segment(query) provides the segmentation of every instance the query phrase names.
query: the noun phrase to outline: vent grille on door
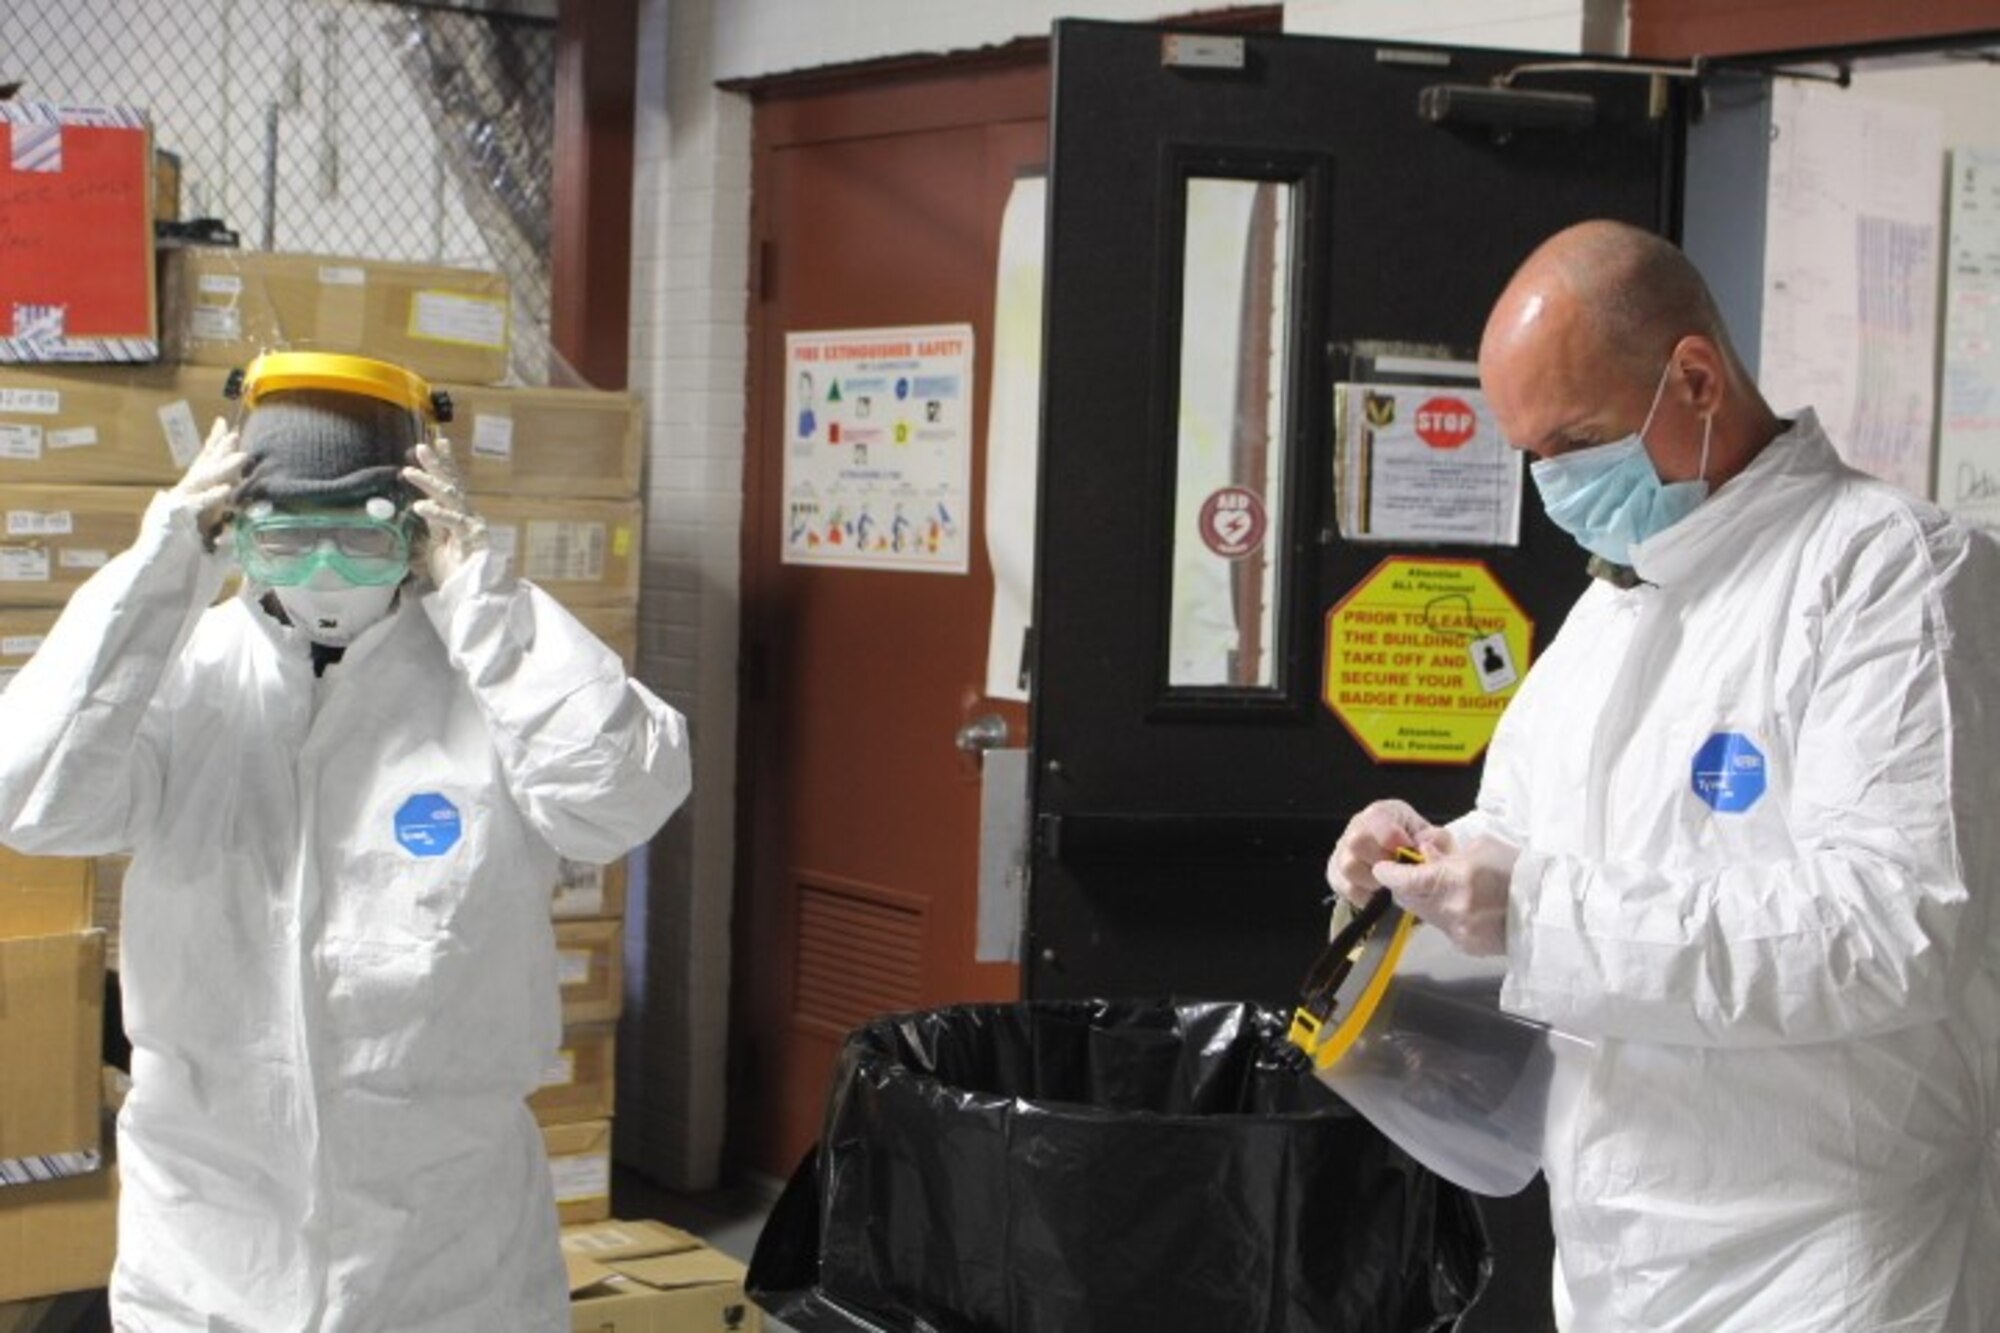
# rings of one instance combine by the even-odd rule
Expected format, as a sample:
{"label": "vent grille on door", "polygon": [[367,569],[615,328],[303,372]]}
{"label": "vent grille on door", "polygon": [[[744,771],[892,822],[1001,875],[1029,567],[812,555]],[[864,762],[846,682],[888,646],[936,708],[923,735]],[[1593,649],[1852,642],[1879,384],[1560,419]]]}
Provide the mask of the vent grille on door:
{"label": "vent grille on door", "polygon": [[885,902],[855,891],[801,882],[797,888],[798,918],[794,1011],[796,1020],[845,1032],[881,1014],[921,1006],[924,921],[921,909]]}

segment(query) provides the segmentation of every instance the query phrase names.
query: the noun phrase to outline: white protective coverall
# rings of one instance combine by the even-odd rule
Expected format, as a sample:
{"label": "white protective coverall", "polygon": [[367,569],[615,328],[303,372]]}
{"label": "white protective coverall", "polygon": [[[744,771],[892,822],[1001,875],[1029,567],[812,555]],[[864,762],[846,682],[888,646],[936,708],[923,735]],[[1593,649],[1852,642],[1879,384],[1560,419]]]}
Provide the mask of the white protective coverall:
{"label": "white protective coverall", "polygon": [[1591,586],[1499,723],[1475,813],[1453,825],[1458,839],[1489,831],[1525,848],[1511,878],[1504,1007],[1596,1041],[1558,1064],[1544,1154],[1558,1245],[1557,1305],[1577,1333],[1847,1333],[1883,1329],[1992,1333],[2000,1323],[2000,973],[1993,895],[2000,889],[2000,550],[1919,501],[1844,467],[1809,411],[1689,517],[1634,549],[1640,587]]}
{"label": "white protective coverall", "polygon": [[560,1001],[549,903],[559,857],[606,862],[652,834],[689,790],[689,761],[682,718],[626,676],[618,659],[540,590],[511,578],[498,556],[478,553],[439,590],[405,598],[316,680],[305,639],[242,595],[210,609],[226,565],[201,549],[191,512],[162,495],[147,512],[138,541],[79,589],[42,648],[0,698],[0,840],[32,854],[133,852],[122,921],[122,979],[134,1085],[118,1122],[122,1197],[112,1309],[121,1331],[228,1333],[492,1333],[570,1328],[553,1195],[540,1135],[525,1103],[557,1051]]}

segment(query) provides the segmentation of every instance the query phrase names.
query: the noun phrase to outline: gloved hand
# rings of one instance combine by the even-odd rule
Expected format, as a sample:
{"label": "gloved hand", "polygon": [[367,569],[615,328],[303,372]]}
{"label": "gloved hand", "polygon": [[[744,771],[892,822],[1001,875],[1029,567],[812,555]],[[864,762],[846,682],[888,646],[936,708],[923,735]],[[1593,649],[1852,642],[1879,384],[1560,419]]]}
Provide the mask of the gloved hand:
{"label": "gloved hand", "polygon": [[1521,850],[1516,846],[1492,837],[1479,837],[1460,851],[1429,851],[1423,864],[1401,864],[1387,860],[1372,867],[1372,874],[1405,911],[1443,932],[1461,952],[1476,956],[1501,954],[1506,949],[1506,919],[1512,872]]}
{"label": "gloved hand", "polygon": [[206,440],[184,475],[167,493],[175,505],[193,514],[196,528],[206,549],[214,551],[217,538],[232,516],[232,497],[241,480],[248,456],[238,445],[238,433],[222,418],[217,417]]}
{"label": "gloved hand", "polygon": [[473,510],[464,480],[448,440],[439,437],[435,448],[422,442],[416,446],[417,466],[403,468],[403,478],[427,496],[413,504],[413,511],[425,520],[429,532],[423,555],[433,584],[440,587],[471,558],[488,545],[487,522]]}
{"label": "gloved hand", "polygon": [[1326,881],[1346,902],[1357,908],[1366,904],[1379,887],[1374,868],[1378,863],[1392,859],[1398,850],[1411,847],[1427,855],[1450,848],[1450,836],[1446,830],[1429,822],[1412,807],[1401,800],[1382,800],[1370,804],[1351,819],[1327,862]]}

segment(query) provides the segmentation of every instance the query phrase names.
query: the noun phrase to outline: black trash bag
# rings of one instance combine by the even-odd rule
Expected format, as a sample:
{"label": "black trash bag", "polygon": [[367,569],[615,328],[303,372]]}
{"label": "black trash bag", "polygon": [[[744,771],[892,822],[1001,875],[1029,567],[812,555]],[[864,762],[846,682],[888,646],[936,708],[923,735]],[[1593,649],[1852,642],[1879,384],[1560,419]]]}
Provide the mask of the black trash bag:
{"label": "black trash bag", "polygon": [[757,1304],[803,1333],[1382,1333],[1453,1329],[1491,1276],[1490,1245],[1471,1196],[1432,1175],[1286,1058],[1285,1015],[1249,1004],[1079,1001],[958,1007],[886,1017],[850,1034],[835,1072],[822,1143],[796,1173],[760,1235],[747,1280]]}

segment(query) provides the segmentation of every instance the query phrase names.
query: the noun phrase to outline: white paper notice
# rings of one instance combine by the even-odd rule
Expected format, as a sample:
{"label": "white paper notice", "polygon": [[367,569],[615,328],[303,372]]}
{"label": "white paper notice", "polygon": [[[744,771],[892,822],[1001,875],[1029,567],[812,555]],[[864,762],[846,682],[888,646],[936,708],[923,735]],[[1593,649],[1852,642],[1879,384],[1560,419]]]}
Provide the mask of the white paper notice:
{"label": "white paper notice", "polygon": [[184,399],[160,407],[157,412],[169,451],[177,465],[184,468],[190,465],[200,450],[203,441],[189,402]]}
{"label": "white paper notice", "polygon": [[609,1192],[610,1178],[610,1160],[607,1153],[595,1153],[573,1156],[559,1156],[548,1159],[556,1199],[560,1203],[578,1202],[606,1196]]}
{"label": "white paper notice", "polygon": [[972,326],[960,325],[787,333],[784,490],[783,562],[939,573],[965,573],[969,566],[969,502],[974,349]]}
{"label": "white paper notice", "polygon": [[474,415],[471,436],[471,447],[474,455],[499,460],[512,460],[514,423],[512,417],[487,414]]}
{"label": "white paper notice", "polygon": [[10,510],[5,513],[5,531],[9,537],[62,536],[71,534],[74,530],[73,515],[67,511],[34,511]]}
{"label": "white paper notice", "polygon": [[66,570],[98,570],[110,561],[110,552],[105,550],[64,547],[59,552],[59,567]]}
{"label": "white paper notice", "polygon": [[522,562],[523,576],[532,580],[597,582],[603,578],[608,542],[607,526],[600,522],[569,522],[550,520],[531,520],[526,524],[525,551]]}
{"label": "white paper notice", "polygon": [[0,413],[51,415],[59,414],[61,410],[61,395],[60,390],[7,387],[0,387]]}
{"label": "white paper notice", "polygon": [[44,436],[43,429],[37,426],[0,424],[0,460],[17,461],[36,461],[42,457]]}
{"label": "white paper notice", "polygon": [[1341,535],[1352,541],[1427,542],[1512,546],[1519,543],[1523,456],[1506,444],[1480,391],[1463,385],[1345,384],[1336,387],[1340,418],[1338,469]]}
{"label": "white paper notice", "polygon": [[503,348],[506,344],[507,308],[505,302],[497,299],[469,297],[441,291],[423,290],[414,295],[410,334],[428,339],[491,348]]}
{"label": "white paper notice", "polygon": [[38,547],[0,547],[0,582],[48,582],[51,576],[51,565],[48,550]]}
{"label": "white paper notice", "polygon": [[2000,147],[1957,148],[1952,154],[1947,224],[1937,500],[1963,520],[2000,534]]}
{"label": "white paper notice", "polygon": [[1940,113],[1931,109],[1869,99],[1841,90],[1777,80],[1772,89],[1773,134],[1766,227],[1760,382],[1767,400],[1781,413],[1814,406],[1841,455],[1854,466],[1928,497],[1933,422],[1939,239],[1944,174]]}
{"label": "white paper notice", "polygon": [[85,425],[66,429],[48,431],[46,438],[47,447],[52,450],[93,446],[99,443],[99,434],[94,426]]}

